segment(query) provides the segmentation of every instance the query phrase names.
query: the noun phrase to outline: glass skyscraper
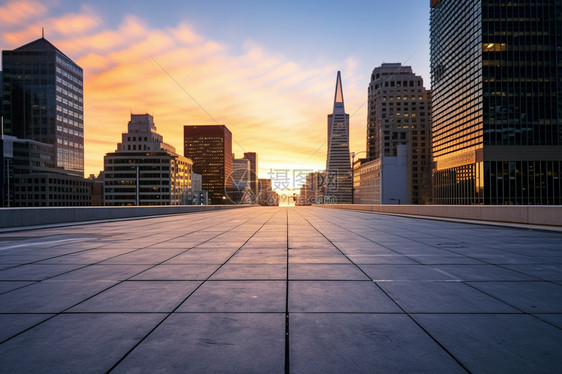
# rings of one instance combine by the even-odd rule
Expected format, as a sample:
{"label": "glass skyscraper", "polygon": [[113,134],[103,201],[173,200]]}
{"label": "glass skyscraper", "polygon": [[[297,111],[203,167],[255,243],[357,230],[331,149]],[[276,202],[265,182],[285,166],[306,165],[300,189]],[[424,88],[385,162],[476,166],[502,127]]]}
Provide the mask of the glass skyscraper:
{"label": "glass skyscraper", "polygon": [[64,169],[66,173],[83,176],[84,166],[83,71],[80,67],[43,37],[37,40],[11,51],[2,51],[2,104],[1,111],[4,118],[4,133],[23,139],[29,139],[53,145],[55,149],[56,166]]}
{"label": "glass skyscraper", "polygon": [[558,0],[529,1],[479,0],[431,0],[431,43],[432,113],[433,195],[435,204],[562,204],[562,186],[560,182],[562,166],[562,2]]}

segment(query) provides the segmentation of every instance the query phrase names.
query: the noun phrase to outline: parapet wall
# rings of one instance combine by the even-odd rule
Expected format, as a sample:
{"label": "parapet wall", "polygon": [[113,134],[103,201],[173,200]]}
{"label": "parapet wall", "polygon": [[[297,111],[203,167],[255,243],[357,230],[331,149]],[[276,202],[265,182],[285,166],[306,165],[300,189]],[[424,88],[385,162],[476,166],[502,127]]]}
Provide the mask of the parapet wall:
{"label": "parapet wall", "polygon": [[562,226],[562,206],[493,206],[443,205],[381,205],[359,204],[334,204],[332,205],[318,205],[327,208],[333,208],[364,211],[384,213],[447,218],[473,220],[501,222],[521,224],[540,225]]}
{"label": "parapet wall", "polygon": [[0,208],[0,228],[13,228],[18,227],[78,222],[102,220],[132,218],[163,215],[189,213],[196,212],[249,207],[253,205],[193,205],[191,206],[139,206],[129,207],[44,207],[16,208]]}

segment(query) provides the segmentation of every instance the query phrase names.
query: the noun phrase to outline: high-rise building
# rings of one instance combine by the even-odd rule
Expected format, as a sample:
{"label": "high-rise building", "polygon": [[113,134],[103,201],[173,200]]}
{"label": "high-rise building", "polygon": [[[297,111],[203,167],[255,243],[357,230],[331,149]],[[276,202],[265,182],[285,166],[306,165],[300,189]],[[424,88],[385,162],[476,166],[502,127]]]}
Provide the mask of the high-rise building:
{"label": "high-rise building", "polygon": [[227,190],[232,189],[232,167],[233,163],[232,148],[232,134],[225,125],[212,125],[196,126],[184,126],[184,156],[190,158],[193,162],[193,171],[202,175],[203,183],[203,189],[208,191],[209,202],[212,204],[224,204],[229,203],[227,196]]}
{"label": "high-rise building", "polygon": [[255,195],[251,188],[251,181],[252,177],[251,164],[250,160],[245,158],[237,159],[233,153],[232,189],[227,191],[227,196],[230,201],[237,204],[246,204],[255,202]]}
{"label": "high-rise building", "polygon": [[562,204],[562,72],[562,2],[558,0],[546,0],[538,2],[523,0],[504,1],[500,0],[432,0],[431,5],[430,28],[431,50],[433,156],[434,168],[433,174],[434,204]]}
{"label": "high-rise building", "polygon": [[27,139],[53,145],[55,149],[56,166],[71,174],[83,177],[84,169],[83,69],[43,37],[30,43],[11,51],[2,51],[2,104],[1,111],[4,118],[4,133],[22,139]]}
{"label": "high-rise building", "polygon": [[249,159],[244,158],[240,159],[236,159],[234,154],[233,157],[233,173],[232,171],[233,186],[239,189],[243,189],[250,186],[251,168]]}
{"label": "high-rise building", "polygon": [[122,134],[122,142],[118,143],[116,152],[106,154],[104,158],[104,205],[109,206],[144,205],[180,205],[191,204],[193,192],[191,183],[192,161],[189,159],[177,154],[174,147],[163,142],[163,137],[156,132],[156,128],[152,116],[148,114],[131,114],[131,119],[128,124],[128,132]]}
{"label": "high-rise building", "polygon": [[352,191],[351,164],[349,148],[349,115],[345,113],[343,92],[340,72],[338,71],[337,75],[333,109],[333,113],[328,115],[327,134],[327,147],[326,186],[326,201],[330,201],[338,203],[352,203]]}
{"label": "high-rise building", "polygon": [[244,152],[244,158],[250,161],[250,167],[251,171],[250,176],[250,187],[252,191],[254,196],[254,200],[256,200],[259,192],[258,187],[258,158],[257,153],[253,152]]}
{"label": "high-rise building", "polygon": [[[403,204],[426,204],[431,202],[430,113],[430,94],[424,87],[422,78],[414,74],[411,67],[396,63],[385,63],[375,68],[372,73],[368,92],[367,161],[381,160],[364,166],[369,169],[378,171],[374,173],[358,170],[355,175],[382,179],[366,182],[357,190],[358,195],[373,196],[364,201],[360,199],[354,203],[365,203],[384,204],[401,202]],[[374,194],[365,185],[380,186],[378,194]],[[398,191],[406,192],[398,194]]]}

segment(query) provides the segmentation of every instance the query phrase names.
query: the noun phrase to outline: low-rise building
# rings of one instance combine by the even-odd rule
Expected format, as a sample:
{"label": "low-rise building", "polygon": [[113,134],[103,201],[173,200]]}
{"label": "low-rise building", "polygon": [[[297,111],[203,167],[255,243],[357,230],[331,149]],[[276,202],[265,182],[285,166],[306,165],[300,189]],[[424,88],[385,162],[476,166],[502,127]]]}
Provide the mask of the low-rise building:
{"label": "low-rise building", "polygon": [[260,178],[258,181],[258,187],[259,191],[258,196],[258,204],[265,206],[279,206],[279,197],[277,192],[273,191],[272,187],[272,183],[271,179],[264,179]]}
{"label": "low-rise building", "polygon": [[356,162],[354,166],[354,179],[356,184],[354,194],[354,204],[408,204],[408,153],[406,145],[397,145],[397,156],[385,156],[369,161]]}

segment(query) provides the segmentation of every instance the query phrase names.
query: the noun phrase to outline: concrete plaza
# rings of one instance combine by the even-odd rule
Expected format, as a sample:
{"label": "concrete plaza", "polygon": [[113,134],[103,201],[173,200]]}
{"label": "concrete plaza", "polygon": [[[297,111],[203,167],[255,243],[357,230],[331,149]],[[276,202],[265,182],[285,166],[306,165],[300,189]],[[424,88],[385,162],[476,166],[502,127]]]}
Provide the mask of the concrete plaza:
{"label": "concrete plaza", "polygon": [[0,373],[469,373],[553,373],[562,371],[562,233],[306,207],[295,208],[248,208],[0,233]]}

